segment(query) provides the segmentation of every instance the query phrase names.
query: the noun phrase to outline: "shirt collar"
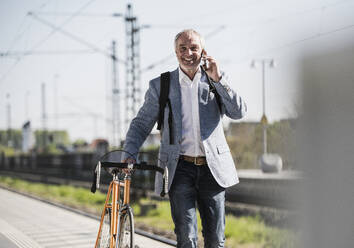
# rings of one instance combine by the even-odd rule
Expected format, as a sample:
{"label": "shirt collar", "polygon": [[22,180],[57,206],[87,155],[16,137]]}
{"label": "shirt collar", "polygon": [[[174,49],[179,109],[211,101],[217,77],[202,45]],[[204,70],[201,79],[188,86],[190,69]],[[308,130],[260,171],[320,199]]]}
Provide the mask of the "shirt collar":
{"label": "shirt collar", "polygon": [[192,81],[185,73],[184,73],[180,67],[178,67],[179,75],[179,82],[182,83],[182,82],[189,83],[193,83],[195,81],[200,80],[201,76],[201,70],[199,66],[198,69]]}

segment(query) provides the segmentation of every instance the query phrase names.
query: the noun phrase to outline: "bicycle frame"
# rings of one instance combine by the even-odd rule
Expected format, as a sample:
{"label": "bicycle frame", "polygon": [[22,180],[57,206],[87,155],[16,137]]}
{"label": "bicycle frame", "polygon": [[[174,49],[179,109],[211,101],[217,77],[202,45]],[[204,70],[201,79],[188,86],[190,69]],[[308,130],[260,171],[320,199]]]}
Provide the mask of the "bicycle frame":
{"label": "bicycle frame", "polygon": [[[108,169],[107,172],[114,176],[109,185],[104,207],[102,212],[98,234],[96,239],[95,248],[101,247],[108,248],[116,248],[127,245],[130,247],[134,247],[134,217],[132,209],[129,204],[130,202],[130,195],[131,177],[132,173],[135,169],[144,170],[155,171],[163,174],[163,181],[162,190],[160,196],[163,197],[168,191],[168,169],[167,165],[163,168],[155,165],[150,165],[144,162],[138,163],[114,162],[104,161],[101,163],[100,159],[95,167],[93,180],[90,192],[95,193],[99,186],[100,181],[101,167]],[[124,175],[124,179],[123,181],[118,178],[120,174]],[[101,157],[101,159],[113,152],[109,152]],[[123,195],[123,201],[119,198]],[[126,244],[127,241],[130,244]],[[130,237],[129,240],[126,238]]]}
{"label": "bicycle frame", "polygon": [[[99,242],[103,224],[105,214],[107,209],[111,209],[111,220],[110,222],[111,226],[110,231],[111,229],[110,236],[110,248],[114,248],[117,246],[117,242],[119,242],[118,231],[119,222],[118,217],[120,217],[120,212],[123,206],[129,206],[130,200],[130,192],[131,176],[130,171],[129,173],[125,173],[125,177],[122,183],[118,178],[118,173],[113,174],[113,179],[110,184],[108,190],[107,195],[101,217],[99,231],[96,239],[95,248],[97,247]],[[123,189],[123,205],[120,204],[120,199],[121,187],[125,188]],[[112,196],[111,204],[108,202]]]}

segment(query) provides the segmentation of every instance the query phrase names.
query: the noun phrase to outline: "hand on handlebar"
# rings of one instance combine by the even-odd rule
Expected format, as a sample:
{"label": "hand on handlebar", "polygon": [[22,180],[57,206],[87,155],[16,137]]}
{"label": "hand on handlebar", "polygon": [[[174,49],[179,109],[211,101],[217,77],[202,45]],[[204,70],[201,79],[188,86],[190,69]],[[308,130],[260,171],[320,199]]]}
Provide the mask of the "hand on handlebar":
{"label": "hand on handlebar", "polygon": [[[125,159],[124,158],[123,163],[134,164],[136,163],[136,160],[133,158],[129,157]],[[130,172],[130,169],[122,169],[122,172],[126,174]]]}

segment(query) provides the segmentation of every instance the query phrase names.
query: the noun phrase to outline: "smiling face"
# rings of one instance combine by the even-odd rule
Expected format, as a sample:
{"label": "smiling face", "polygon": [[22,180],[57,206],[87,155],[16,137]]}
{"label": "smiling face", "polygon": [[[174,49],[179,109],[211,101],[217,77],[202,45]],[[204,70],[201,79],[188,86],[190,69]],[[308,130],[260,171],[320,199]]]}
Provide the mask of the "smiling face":
{"label": "smiling face", "polygon": [[200,38],[198,35],[192,32],[186,32],[181,34],[178,38],[176,42],[176,46],[175,50],[177,58],[179,62],[179,64],[182,70],[190,76],[190,74],[194,74],[198,69],[200,62],[202,50],[202,46]]}

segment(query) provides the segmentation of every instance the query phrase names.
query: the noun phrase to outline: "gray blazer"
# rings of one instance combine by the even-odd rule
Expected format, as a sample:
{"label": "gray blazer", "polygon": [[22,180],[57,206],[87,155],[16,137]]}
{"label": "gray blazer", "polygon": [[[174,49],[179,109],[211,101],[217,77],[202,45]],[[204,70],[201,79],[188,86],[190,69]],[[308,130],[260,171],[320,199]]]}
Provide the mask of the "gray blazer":
{"label": "gray blazer", "polygon": [[[212,174],[219,185],[226,188],[236,184],[239,182],[234,162],[224,135],[222,123],[221,119],[224,114],[233,119],[241,119],[245,114],[247,109],[244,102],[227,84],[227,78],[224,74],[221,81],[217,83],[212,82],[215,86],[216,90],[220,96],[221,102],[221,114],[217,103],[216,98],[213,92],[209,92],[209,85],[205,74],[203,71],[198,90],[201,138],[205,150],[207,162]],[[180,146],[182,134],[181,90],[179,80],[178,69],[171,72],[171,77],[169,94],[172,110],[173,126],[169,127],[168,123],[169,109],[167,104],[165,110],[163,128],[161,134],[161,141],[159,153],[159,159],[166,162],[158,165],[162,167],[168,166],[169,174],[169,190],[173,180],[177,164],[180,154]],[[124,149],[132,154],[136,154],[158,120],[159,109],[160,77],[149,81],[149,88],[145,95],[145,100],[137,115],[132,121],[128,130],[125,142]],[[160,173],[157,173],[155,179],[155,192],[160,195],[162,187],[162,177]],[[169,128],[172,128],[175,144],[170,144],[169,139]]]}

